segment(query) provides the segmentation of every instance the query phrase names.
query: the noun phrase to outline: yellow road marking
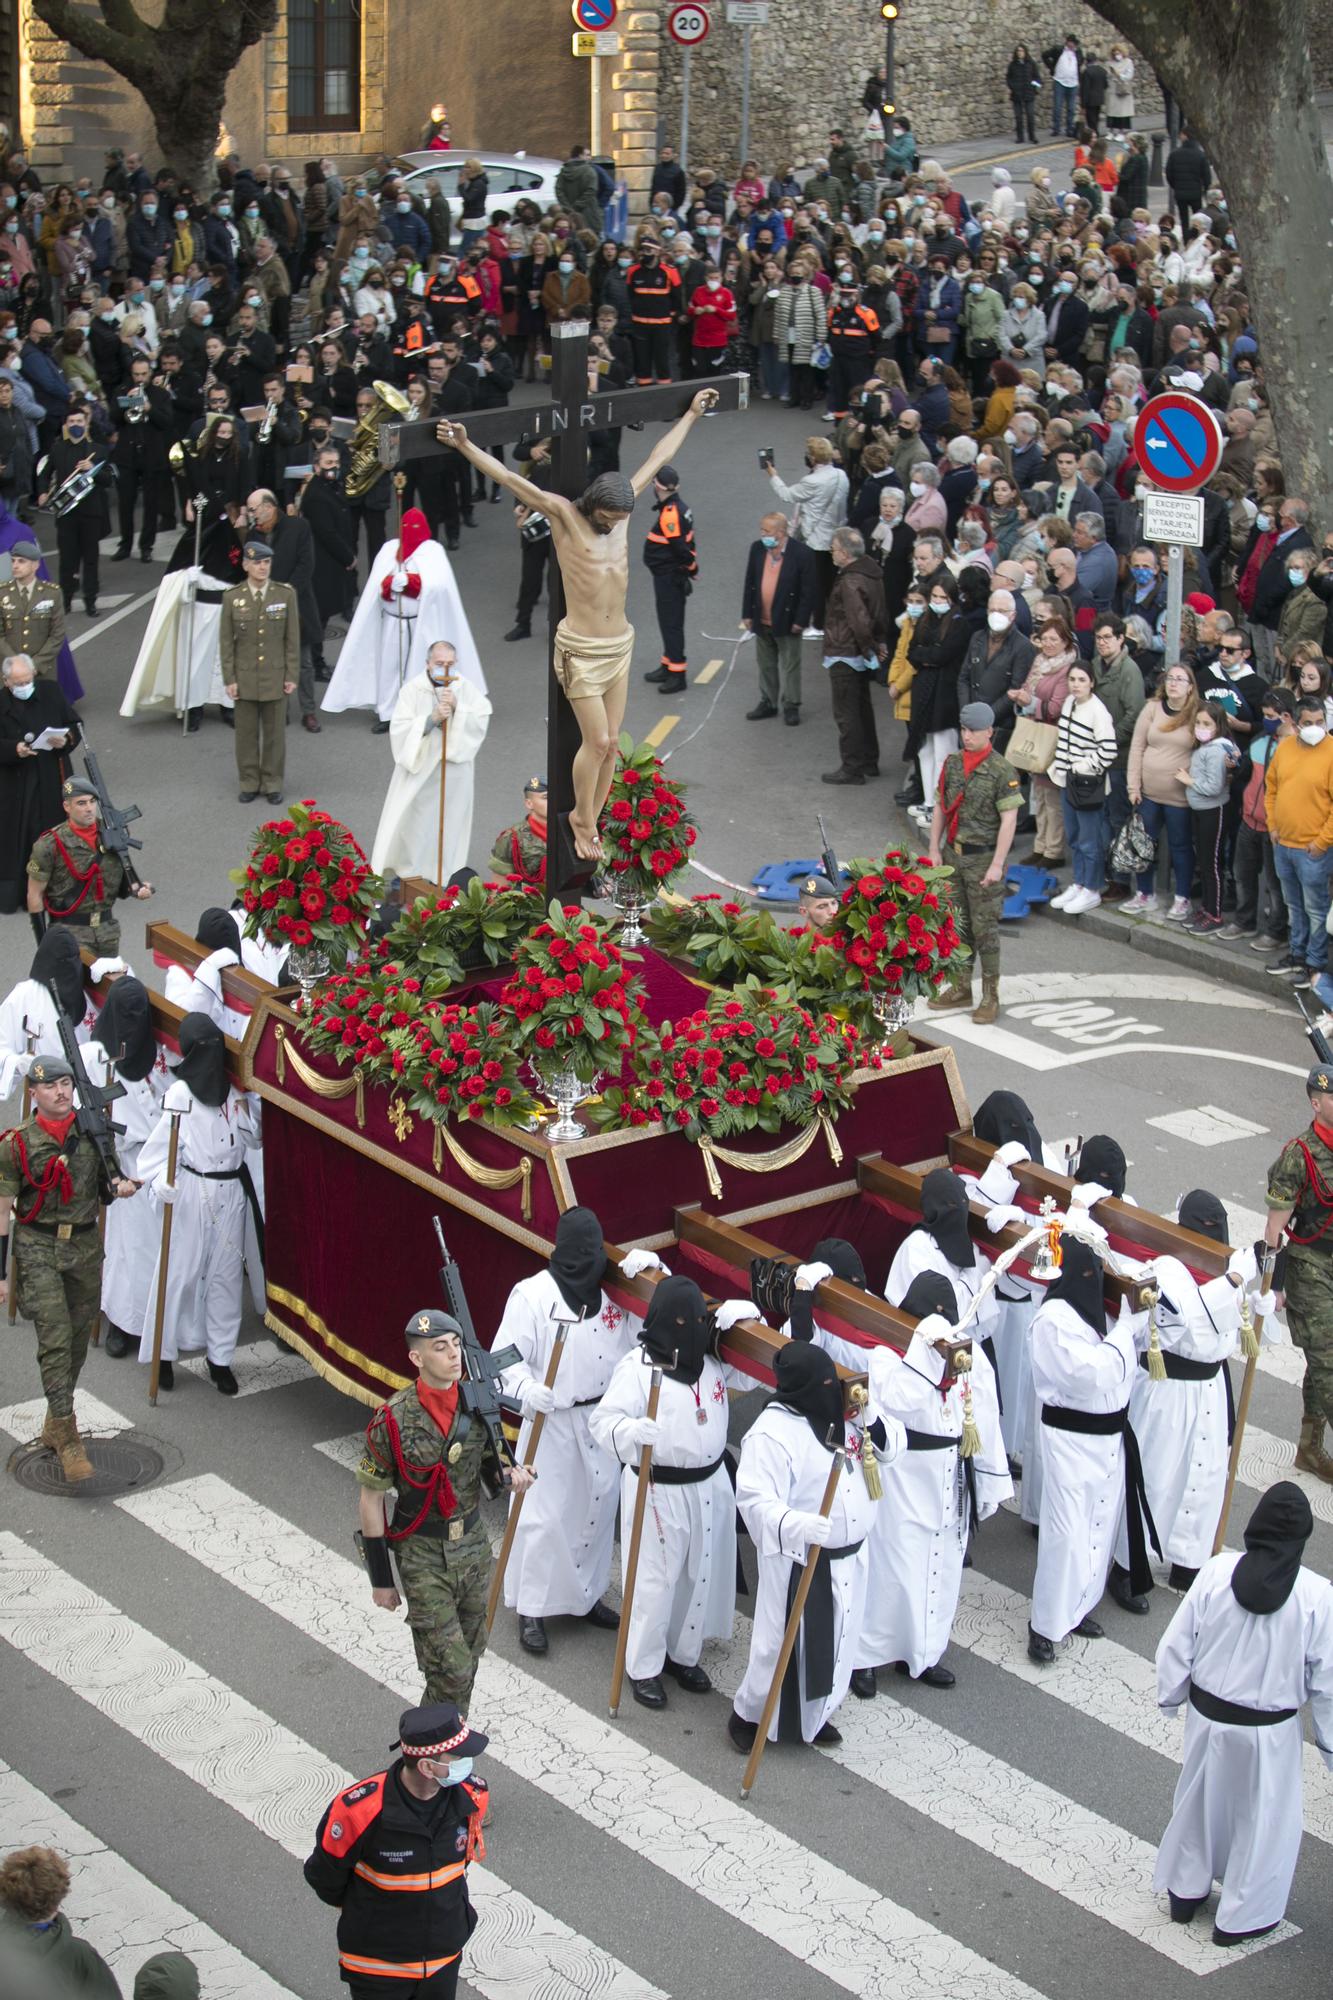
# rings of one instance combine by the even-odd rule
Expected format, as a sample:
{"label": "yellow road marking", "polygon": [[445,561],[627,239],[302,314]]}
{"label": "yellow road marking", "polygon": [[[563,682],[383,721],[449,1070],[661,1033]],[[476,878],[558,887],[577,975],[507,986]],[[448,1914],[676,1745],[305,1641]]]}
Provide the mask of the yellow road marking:
{"label": "yellow road marking", "polygon": [[659,721],[647,734],[644,740],[649,746],[656,750],[679,722],[680,716],[668,714],[662,717]]}
{"label": "yellow road marking", "polygon": [[711,681],[723,666],[725,662],[720,657],[706,663],[694,676],[695,684],[704,685]]}

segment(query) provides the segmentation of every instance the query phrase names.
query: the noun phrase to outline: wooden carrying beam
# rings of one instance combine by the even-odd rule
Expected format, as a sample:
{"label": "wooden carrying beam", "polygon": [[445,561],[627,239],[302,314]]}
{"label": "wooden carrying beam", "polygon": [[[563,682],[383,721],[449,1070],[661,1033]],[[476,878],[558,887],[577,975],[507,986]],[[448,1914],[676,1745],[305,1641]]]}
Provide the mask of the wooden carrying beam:
{"label": "wooden carrying beam", "polygon": [[[1214,1277],[1226,1273],[1230,1252],[1211,1238],[1182,1228],[1176,1223],[1123,1200],[1109,1198],[1094,1205],[1089,1213],[1112,1236],[1142,1248],[1144,1260],[1159,1255],[1172,1255],[1192,1269]],[[1023,1193],[1038,1204],[1050,1195],[1065,1209],[1075,1180],[1028,1161],[1019,1161],[1010,1170]],[[948,1152],[951,1163],[979,1176],[992,1162],[996,1148],[961,1130],[949,1136]]]}
{"label": "wooden carrying beam", "polygon": [[[857,1160],[857,1181],[862,1190],[913,1216],[920,1216],[922,1175],[888,1163],[879,1156],[868,1156]],[[1027,1232],[1026,1228],[1010,1223],[993,1235],[987,1227],[982,1208],[969,1204],[969,1229],[972,1239],[985,1251],[999,1253],[1017,1244]],[[1122,1299],[1127,1299],[1132,1311],[1140,1311],[1141,1282],[1114,1274],[1108,1269],[1104,1274],[1105,1295],[1111,1309],[1118,1311]]]}
{"label": "wooden carrying beam", "polygon": [[[750,1260],[756,1256],[771,1258],[795,1268],[804,1260],[729,1222],[712,1216],[696,1204],[674,1210],[674,1228],[681,1244],[694,1245],[733,1267],[748,1288]],[[815,1288],[813,1301],[874,1341],[905,1351],[913,1334],[916,1322],[875,1294],[832,1277]]]}
{"label": "wooden carrying beam", "polygon": [[[146,925],[146,941],[151,951],[192,972],[211,954],[210,949],[169,923],[156,921]],[[258,1009],[263,1000],[273,995],[276,990],[272,983],[238,965],[223,969],[221,982],[224,1000],[243,1011]]]}

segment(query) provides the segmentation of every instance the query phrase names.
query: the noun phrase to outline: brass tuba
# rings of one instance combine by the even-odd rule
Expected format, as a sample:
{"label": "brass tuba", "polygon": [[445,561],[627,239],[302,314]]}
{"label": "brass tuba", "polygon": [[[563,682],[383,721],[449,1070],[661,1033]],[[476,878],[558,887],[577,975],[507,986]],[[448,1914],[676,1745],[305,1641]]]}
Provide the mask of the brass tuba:
{"label": "brass tuba", "polygon": [[371,410],[359,420],[348,441],[349,461],[344,490],[350,499],[359,499],[368,493],[384,469],[379,461],[379,428],[384,423],[409,417],[411,409],[407,396],[391,384],[380,379],[372,383],[376,401]]}

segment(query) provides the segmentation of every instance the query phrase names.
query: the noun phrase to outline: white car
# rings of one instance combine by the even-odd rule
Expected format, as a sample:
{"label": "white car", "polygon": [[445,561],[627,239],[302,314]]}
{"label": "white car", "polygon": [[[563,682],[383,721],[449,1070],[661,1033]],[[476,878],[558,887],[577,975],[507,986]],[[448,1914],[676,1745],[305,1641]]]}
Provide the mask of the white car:
{"label": "white car", "polygon": [[415,196],[424,197],[426,181],[435,179],[448,200],[453,223],[460,222],[462,205],[458,190],[460,173],[467,158],[478,159],[488,179],[486,217],[497,207],[512,209],[518,198],[529,197],[543,213],[556,202],[555,183],[563,162],[521,153],[510,154],[452,147],[448,152],[419,151],[399,155],[398,164],[404,180]]}

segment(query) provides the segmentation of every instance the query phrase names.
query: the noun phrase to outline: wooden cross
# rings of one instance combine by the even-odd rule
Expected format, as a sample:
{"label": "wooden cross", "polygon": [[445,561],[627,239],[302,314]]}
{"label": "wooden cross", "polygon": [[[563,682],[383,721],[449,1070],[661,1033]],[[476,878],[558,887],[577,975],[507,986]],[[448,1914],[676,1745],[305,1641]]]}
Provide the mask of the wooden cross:
{"label": "wooden cross", "polygon": [[[523,407],[457,413],[470,439],[486,450],[524,436],[551,439],[552,491],[576,501],[587,487],[587,436],[590,431],[616,428],[653,420],[672,422],[683,416],[702,387],[717,390],[719,410],[742,410],[748,406],[749,375],[736,373],[674,383],[588,393],[589,321],[574,320],[549,327],[552,354],[550,402]],[[560,839],[560,828],[574,804],[573,761],[581,740],[578,724],[554,671],[555,631],[566,609],[558,563],[552,560],[548,570],[549,622],[547,779],[548,789],[546,888],[550,895],[561,895],[577,887],[592,871],[573,854],[571,841]],[[434,422],[382,425],[379,434],[379,462],[389,468],[448,449],[436,441]]]}

